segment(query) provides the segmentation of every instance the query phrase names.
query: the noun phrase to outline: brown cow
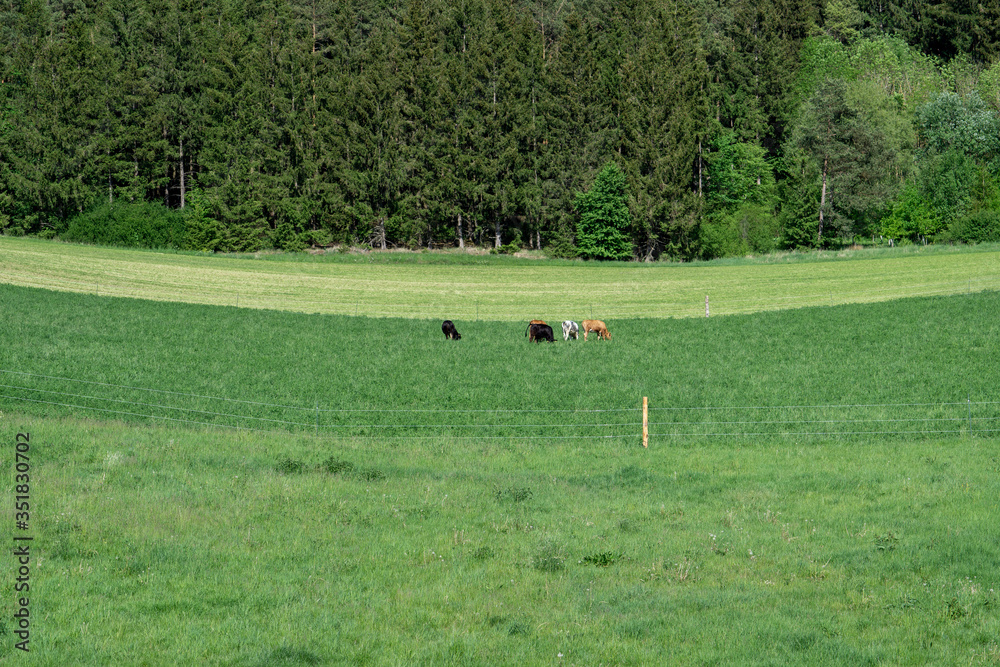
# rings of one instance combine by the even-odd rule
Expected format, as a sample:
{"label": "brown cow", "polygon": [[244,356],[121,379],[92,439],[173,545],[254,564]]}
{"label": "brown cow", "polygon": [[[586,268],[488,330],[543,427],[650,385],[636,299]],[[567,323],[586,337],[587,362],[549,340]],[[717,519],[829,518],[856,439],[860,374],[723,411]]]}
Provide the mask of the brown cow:
{"label": "brown cow", "polygon": [[529,337],[529,342],[533,342],[533,338],[530,334],[532,325],[545,325],[546,323],[541,320],[531,320],[528,324],[525,335]]}
{"label": "brown cow", "polygon": [[593,332],[597,333],[600,339],[611,340],[611,335],[608,331],[604,322],[599,320],[584,320],[581,327],[584,334],[584,339],[586,342],[588,332]]}

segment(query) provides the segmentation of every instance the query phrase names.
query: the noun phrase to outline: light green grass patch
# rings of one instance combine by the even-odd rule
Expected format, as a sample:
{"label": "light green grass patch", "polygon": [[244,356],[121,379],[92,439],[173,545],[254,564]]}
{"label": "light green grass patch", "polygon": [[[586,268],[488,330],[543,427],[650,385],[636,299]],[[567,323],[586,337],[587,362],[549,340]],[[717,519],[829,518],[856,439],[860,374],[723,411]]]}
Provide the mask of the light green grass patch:
{"label": "light green grass patch", "polygon": [[472,265],[455,261],[429,264],[373,260],[261,261],[234,258],[102,248],[0,237],[0,281],[12,284],[110,296],[319,313],[412,318],[519,321],[540,318],[558,322],[562,320],[685,317],[704,317],[706,295],[711,314],[719,315],[837,304],[882,301],[910,296],[958,294],[1000,287],[1000,252],[923,252],[854,254],[863,259],[845,260],[829,254],[829,261],[789,262],[736,265],[711,263],[691,265],[662,264],[555,262],[477,257]]}

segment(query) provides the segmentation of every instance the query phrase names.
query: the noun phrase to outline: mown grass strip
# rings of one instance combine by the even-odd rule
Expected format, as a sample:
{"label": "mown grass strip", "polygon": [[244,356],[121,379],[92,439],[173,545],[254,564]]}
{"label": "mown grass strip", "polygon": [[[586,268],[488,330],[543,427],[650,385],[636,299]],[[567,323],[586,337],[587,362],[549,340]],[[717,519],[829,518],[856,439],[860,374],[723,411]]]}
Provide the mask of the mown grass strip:
{"label": "mown grass strip", "polygon": [[711,316],[805,307],[881,301],[916,296],[959,294],[1000,288],[1000,251],[971,252],[914,251],[897,254],[855,254],[864,259],[780,263],[683,265],[522,261],[429,264],[341,261],[334,257],[320,261],[267,261],[101,248],[0,237],[0,281],[12,284],[99,295],[316,313],[409,318],[517,321],[541,318],[560,320],[704,317],[707,296]]}

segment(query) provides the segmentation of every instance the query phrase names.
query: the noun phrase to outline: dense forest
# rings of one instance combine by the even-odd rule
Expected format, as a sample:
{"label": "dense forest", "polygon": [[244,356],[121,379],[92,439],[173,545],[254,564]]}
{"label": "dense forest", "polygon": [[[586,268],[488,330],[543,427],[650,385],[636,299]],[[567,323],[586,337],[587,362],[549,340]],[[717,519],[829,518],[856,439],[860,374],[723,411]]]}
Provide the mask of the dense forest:
{"label": "dense forest", "polygon": [[[7,234],[229,251],[345,244],[414,248],[475,245],[504,251],[537,247],[554,256],[693,259],[855,243],[1000,240],[1000,0],[193,0],[0,0],[0,229]],[[611,197],[611,236],[600,233],[602,199]],[[600,239],[612,238],[617,249],[607,254]]]}

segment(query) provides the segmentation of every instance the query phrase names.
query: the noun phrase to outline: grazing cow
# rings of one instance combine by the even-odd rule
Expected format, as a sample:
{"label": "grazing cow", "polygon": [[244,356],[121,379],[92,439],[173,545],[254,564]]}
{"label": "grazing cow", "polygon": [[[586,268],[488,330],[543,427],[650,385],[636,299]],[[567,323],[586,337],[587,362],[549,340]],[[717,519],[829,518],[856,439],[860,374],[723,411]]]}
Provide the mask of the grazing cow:
{"label": "grazing cow", "polygon": [[554,335],[553,330],[549,325],[543,324],[533,324],[528,326],[530,330],[529,337],[529,341],[539,342],[546,340],[549,342],[554,342]]}
{"label": "grazing cow", "polygon": [[456,340],[460,340],[461,336],[451,320],[445,320],[442,324],[442,330],[446,338],[447,339]]}
{"label": "grazing cow", "polygon": [[578,340],[579,330],[578,324],[574,321],[563,321],[562,326],[562,330],[565,342],[571,337]]}
{"label": "grazing cow", "polygon": [[532,325],[545,325],[546,323],[541,320],[531,320],[528,324],[525,335],[529,337],[529,343],[533,340],[530,335]]}
{"label": "grazing cow", "polygon": [[589,332],[593,332],[597,333],[600,339],[611,340],[611,335],[608,331],[604,322],[599,320],[583,320],[582,325],[585,342]]}

